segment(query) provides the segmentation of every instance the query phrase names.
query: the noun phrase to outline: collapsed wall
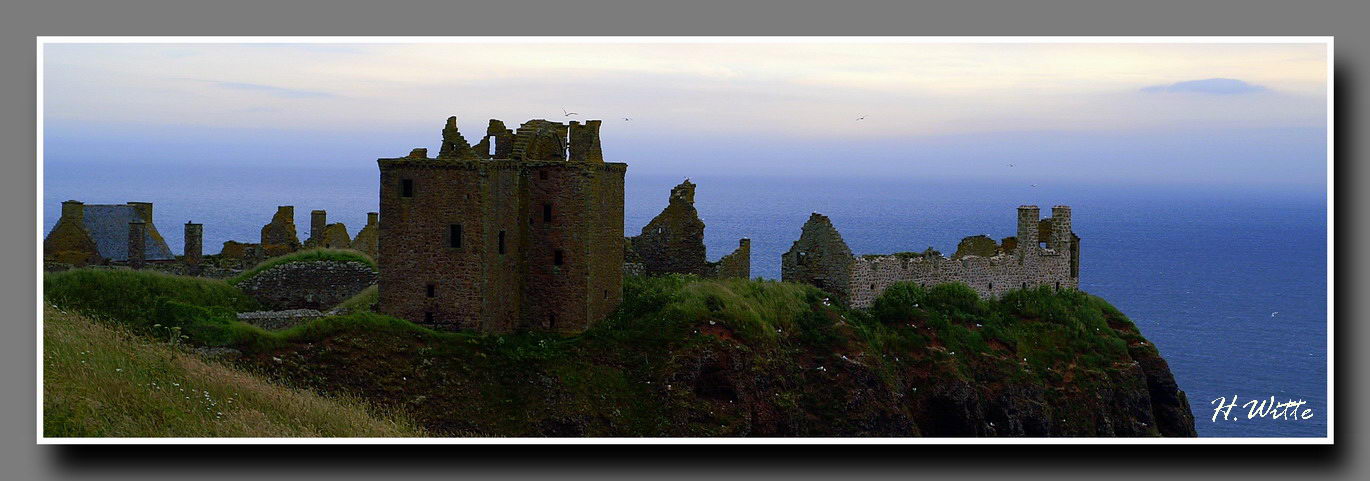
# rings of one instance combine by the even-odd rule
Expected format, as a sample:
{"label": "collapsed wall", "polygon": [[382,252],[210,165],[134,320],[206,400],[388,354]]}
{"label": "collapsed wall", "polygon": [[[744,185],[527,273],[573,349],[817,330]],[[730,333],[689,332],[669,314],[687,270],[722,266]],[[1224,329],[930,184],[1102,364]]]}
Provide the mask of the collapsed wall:
{"label": "collapsed wall", "polygon": [[736,277],[741,278],[750,278],[750,240],[744,238],[739,241],[739,248],[716,262],[707,261],[704,233],[705,224],[699,217],[694,201],[696,185],[687,179],[672,189],[667,207],[643,227],[639,235],[626,238],[625,258],[632,266],[629,270],[647,275],[690,274],[714,278]]}

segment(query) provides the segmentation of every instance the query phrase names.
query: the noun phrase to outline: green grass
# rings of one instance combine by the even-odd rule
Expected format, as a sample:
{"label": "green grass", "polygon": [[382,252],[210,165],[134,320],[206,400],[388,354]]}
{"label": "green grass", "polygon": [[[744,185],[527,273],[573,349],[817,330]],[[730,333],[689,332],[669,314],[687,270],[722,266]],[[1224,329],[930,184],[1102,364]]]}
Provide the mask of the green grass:
{"label": "green grass", "polygon": [[114,324],[93,321],[77,313],[46,306],[44,310],[43,391],[43,433],[50,437],[424,437],[425,431],[402,417],[385,413],[352,397],[325,398],[307,391],[275,385],[255,374],[206,361],[176,346],[154,341]]}
{"label": "green grass", "polygon": [[378,300],[378,286],[374,284],[364,289],[352,297],[334,307],[338,309],[344,309],[351,312],[374,311]]}
{"label": "green grass", "polygon": [[[235,320],[241,294],[227,283],[145,273],[100,271],[94,284],[82,274],[70,277],[48,276],[49,301],[58,308],[86,312],[162,343],[233,347],[246,353],[242,361],[295,384],[329,392],[353,392],[400,405],[438,433],[467,432],[531,435],[541,432],[533,420],[574,420],[587,426],[585,433],[604,435],[726,435],[747,416],[694,394],[692,385],[661,391],[683,372],[700,372],[701,364],[726,359],[726,366],[746,366],[748,379],[765,379],[769,395],[796,420],[812,415],[826,420],[845,419],[841,384],[819,367],[862,365],[895,392],[953,377],[983,385],[1013,382],[1060,386],[1065,371],[1075,372],[1074,386],[1108,383],[1107,369],[1132,355],[1155,353],[1127,318],[1103,300],[1075,290],[1028,289],[985,300],[961,283],[924,288],[908,282],[892,285],[867,309],[850,309],[824,301],[827,295],[808,285],[761,280],[705,279],[693,276],[633,277],[625,279],[623,301],[615,313],[575,336],[537,331],[497,334],[439,331],[373,312],[377,292],[373,287],[340,304],[349,314],[311,320],[288,329],[269,331]],[[152,297],[151,301],[125,299],[124,291]]]}
{"label": "green grass", "polygon": [[282,264],[294,262],[317,261],[361,262],[376,271],[377,267],[375,261],[365,254],[359,251],[344,249],[310,249],[268,259],[250,269],[228,279],[227,283],[235,285],[255,276],[263,271]]}
{"label": "green grass", "polygon": [[256,310],[259,304],[234,287],[220,280],[164,274],[148,271],[84,269],[44,274],[44,296],[48,301],[65,309],[91,313],[97,316],[119,320],[136,328],[147,329],[158,322],[159,307],[171,302],[195,306],[221,313]]}

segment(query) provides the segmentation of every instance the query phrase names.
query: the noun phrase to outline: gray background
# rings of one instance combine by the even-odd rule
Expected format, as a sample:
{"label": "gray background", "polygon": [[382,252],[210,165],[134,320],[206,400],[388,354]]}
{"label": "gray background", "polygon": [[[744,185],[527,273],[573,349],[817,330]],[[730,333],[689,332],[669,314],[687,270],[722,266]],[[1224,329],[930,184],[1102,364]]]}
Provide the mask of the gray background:
{"label": "gray background", "polygon": [[[11,309],[0,334],[0,367],[6,387],[0,391],[0,479],[319,479],[541,477],[568,479],[711,477],[763,479],[947,476],[1082,479],[1176,476],[1228,479],[1333,477],[1368,479],[1362,434],[1366,417],[1356,411],[1367,398],[1361,370],[1367,358],[1356,349],[1367,342],[1356,279],[1365,271],[1365,258],[1351,250],[1366,233],[1360,219],[1365,196],[1354,191],[1366,181],[1357,140],[1367,128],[1357,122],[1365,108],[1363,71],[1370,51],[1370,35],[1362,31],[1370,13],[1367,2],[1325,1],[1149,0],[1107,4],[1095,1],[1002,1],[964,0],[937,5],[866,1],[814,2],[691,0],[656,6],[630,1],[537,2],[528,0],[466,4],[432,1],[224,1],[209,5],[153,1],[47,1],[40,5],[6,5],[0,15],[0,87],[0,140],[5,152],[0,187],[5,203],[0,262],[5,305]],[[35,216],[35,39],[39,35],[1335,35],[1336,128],[1338,232],[1336,353],[1337,380],[1336,447],[1276,446],[1220,447],[1188,446],[524,446],[101,446],[63,447],[35,445]]]}

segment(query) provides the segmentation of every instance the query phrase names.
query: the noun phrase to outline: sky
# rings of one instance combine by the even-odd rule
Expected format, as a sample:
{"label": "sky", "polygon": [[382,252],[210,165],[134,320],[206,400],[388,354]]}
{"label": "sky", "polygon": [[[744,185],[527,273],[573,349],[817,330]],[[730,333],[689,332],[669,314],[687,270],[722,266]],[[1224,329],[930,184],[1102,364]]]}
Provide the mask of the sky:
{"label": "sky", "polygon": [[443,120],[453,114],[472,143],[492,117],[514,126],[529,119],[570,120],[603,119],[601,134],[606,160],[629,163],[630,174],[827,176],[1033,182],[1136,183],[1326,189],[1327,53],[1322,44],[985,43],[862,43],[849,40],[837,43],[566,43],[280,44],[49,44],[43,47],[44,159],[51,165],[91,163],[195,163],[373,168],[376,157],[400,157],[416,146],[437,150]]}

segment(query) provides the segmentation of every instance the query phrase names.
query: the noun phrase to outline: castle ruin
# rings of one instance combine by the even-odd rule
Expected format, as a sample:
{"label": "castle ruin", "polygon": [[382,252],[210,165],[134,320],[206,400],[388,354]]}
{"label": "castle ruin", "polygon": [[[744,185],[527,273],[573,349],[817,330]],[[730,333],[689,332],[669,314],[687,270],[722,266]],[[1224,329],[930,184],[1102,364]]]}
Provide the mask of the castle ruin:
{"label": "castle ruin", "polygon": [[704,242],[704,231],[705,225],[699,217],[694,202],[696,184],[686,180],[671,190],[668,206],[659,214],[643,227],[639,235],[626,238],[626,258],[629,263],[641,265],[640,272],[645,275],[690,274],[714,278],[736,277],[745,279],[750,277],[750,240],[746,238],[740,240],[738,249],[717,262],[708,262]]}
{"label": "castle ruin", "polygon": [[148,202],[130,202],[126,204],[87,204],[74,200],[62,202],[61,215],[57,223],[44,239],[44,260],[79,266],[95,264],[122,263],[140,267],[149,262],[169,262],[175,259],[165,241],[153,223],[153,204]]}
{"label": "castle ruin", "polygon": [[437,158],[428,158],[427,149],[414,149],[407,157],[379,159],[380,183],[378,262],[380,268],[378,311],[439,329],[472,329],[496,333],[531,328],[568,332],[582,330],[614,310],[621,301],[624,253],[622,239],[625,164],[604,162],[599,140],[600,121],[558,123],[536,118],[511,131],[499,120],[490,120],[485,135],[474,147],[467,142],[451,116],[442,130],[442,143]]}
{"label": "castle ruin", "polygon": [[814,213],[804,225],[800,237],[782,257],[782,280],[810,284],[833,294],[854,308],[868,307],[891,284],[906,281],[928,286],[942,283],[961,282],[973,289],[982,297],[997,297],[1013,289],[1046,286],[1056,289],[1079,288],[1079,238],[1071,229],[1071,212],[1068,206],[1053,206],[1051,217],[1042,220],[1037,206],[1019,206],[1016,236],[1005,238],[1001,244],[986,236],[970,236],[961,241],[955,254],[950,259],[931,249],[922,253],[855,256],[827,217]]}

